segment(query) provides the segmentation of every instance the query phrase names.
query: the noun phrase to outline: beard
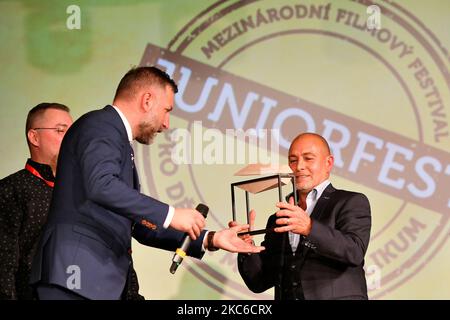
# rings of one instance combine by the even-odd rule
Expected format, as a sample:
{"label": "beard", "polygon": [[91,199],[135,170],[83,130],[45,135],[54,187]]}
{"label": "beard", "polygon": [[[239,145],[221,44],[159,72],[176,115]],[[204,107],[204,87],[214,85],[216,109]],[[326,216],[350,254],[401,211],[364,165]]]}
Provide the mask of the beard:
{"label": "beard", "polygon": [[314,184],[313,181],[308,181],[304,182],[297,182],[296,187],[299,193],[308,193],[314,188]]}
{"label": "beard", "polygon": [[139,127],[139,132],[135,140],[142,144],[149,145],[154,142],[152,141],[160,130],[153,124],[150,122],[146,122],[144,121],[139,124],[138,129]]}

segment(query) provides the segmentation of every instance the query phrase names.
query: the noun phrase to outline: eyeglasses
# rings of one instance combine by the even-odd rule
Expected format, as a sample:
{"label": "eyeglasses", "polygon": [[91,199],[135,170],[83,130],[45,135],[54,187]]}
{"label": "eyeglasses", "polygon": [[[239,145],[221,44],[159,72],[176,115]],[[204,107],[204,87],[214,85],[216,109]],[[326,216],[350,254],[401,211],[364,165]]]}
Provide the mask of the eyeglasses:
{"label": "eyeglasses", "polygon": [[56,127],[47,127],[31,128],[34,130],[54,130],[59,134],[64,134],[67,130],[67,126],[58,126]]}

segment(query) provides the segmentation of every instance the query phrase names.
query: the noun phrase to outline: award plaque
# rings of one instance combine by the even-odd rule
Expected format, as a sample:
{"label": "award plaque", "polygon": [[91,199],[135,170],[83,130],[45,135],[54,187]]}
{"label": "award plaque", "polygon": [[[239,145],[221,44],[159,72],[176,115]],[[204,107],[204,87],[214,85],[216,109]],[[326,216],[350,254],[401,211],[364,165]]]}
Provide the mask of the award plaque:
{"label": "award plaque", "polygon": [[[274,199],[274,203],[283,201],[283,195],[282,190],[283,186],[291,184],[295,203],[297,203],[297,197],[295,177],[288,166],[270,166],[258,164],[251,164],[236,173],[235,176],[246,176],[255,175],[260,177],[247,180],[244,180],[237,182],[231,184],[232,217],[233,221],[237,221],[236,212],[236,202],[235,189],[237,188],[245,191],[245,204],[247,220],[249,224],[250,216],[250,194],[256,194],[276,188],[278,188],[278,199]],[[261,229],[259,230],[250,230],[247,232],[239,233],[239,235],[249,234],[252,235],[263,234],[272,230]]]}

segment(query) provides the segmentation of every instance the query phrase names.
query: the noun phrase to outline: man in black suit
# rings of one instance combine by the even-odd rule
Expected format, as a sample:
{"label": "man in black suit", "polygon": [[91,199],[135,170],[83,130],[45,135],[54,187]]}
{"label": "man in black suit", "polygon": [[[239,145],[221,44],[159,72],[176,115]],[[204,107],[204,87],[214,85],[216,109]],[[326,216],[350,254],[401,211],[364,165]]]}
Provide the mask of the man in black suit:
{"label": "man in black suit", "polygon": [[[328,180],[334,160],[326,140],[319,135],[312,133],[303,133],[296,137],[291,144],[289,152],[289,164],[296,178],[296,186],[299,203],[294,205],[293,196],[288,196],[289,203],[278,203],[279,212],[269,217],[266,228],[275,228],[273,232],[266,233],[263,244],[267,250],[257,254],[238,254],[238,270],[249,289],[257,294],[275,286],[275,299],[293,300],[316,299],[368,299],[364,267],[364,257],[369,243],[371,224],[371,217],[369,201],[364,194],[335,189]],[[256,214],[253,210],[251,215],[251,226]],[[248,236],[247,241],[253,241]],[[231,221],[230,226],[236,225]]]}
{"label": "man in black suit", "polygon": [[180,246],[186,232],[193,240],[186,254],[199,258],[203,256],[205,248],[213,251],[216,247],[235,252],[258,252],[262,249],[250,245],[237,237],[237,233],[245,227],[240,226],[215,232],[204,231],[205,218],[196,209],[175,208],[139,192],[140,188],[131,142],[135,140],[144,144],[150,144],[157,133],[167,129],[177,87],[173,80],[164,72],[154,67],[140,67],[131,70],[122,78],[117,89],[113,104],[102,109],[87,113],[74,123],[64,138],[59,156],[55,187],[48,220],[32,268],[31,281],[36,287],[40,299],[123,299],[126,286],[132,270],[131,243],[132,236],[143,244],[173,251]]}

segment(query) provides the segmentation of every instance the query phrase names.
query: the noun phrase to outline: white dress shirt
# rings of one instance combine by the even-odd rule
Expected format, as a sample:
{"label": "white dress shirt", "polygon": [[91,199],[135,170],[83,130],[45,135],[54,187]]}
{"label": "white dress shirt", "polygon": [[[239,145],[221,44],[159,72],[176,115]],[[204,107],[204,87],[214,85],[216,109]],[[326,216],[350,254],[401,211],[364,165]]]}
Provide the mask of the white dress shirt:
{"label": "white dress shirt", "polygon": [[[310,216],[323,192],[330,183],[330,181],[329,180],[325,180],[314,188],[314,189],[309,192],[306,198],[306,208],[305,212]],[[292,252],[296,252],[300,239],[300,235],[289,231],[289,241],[291,246]]]}

